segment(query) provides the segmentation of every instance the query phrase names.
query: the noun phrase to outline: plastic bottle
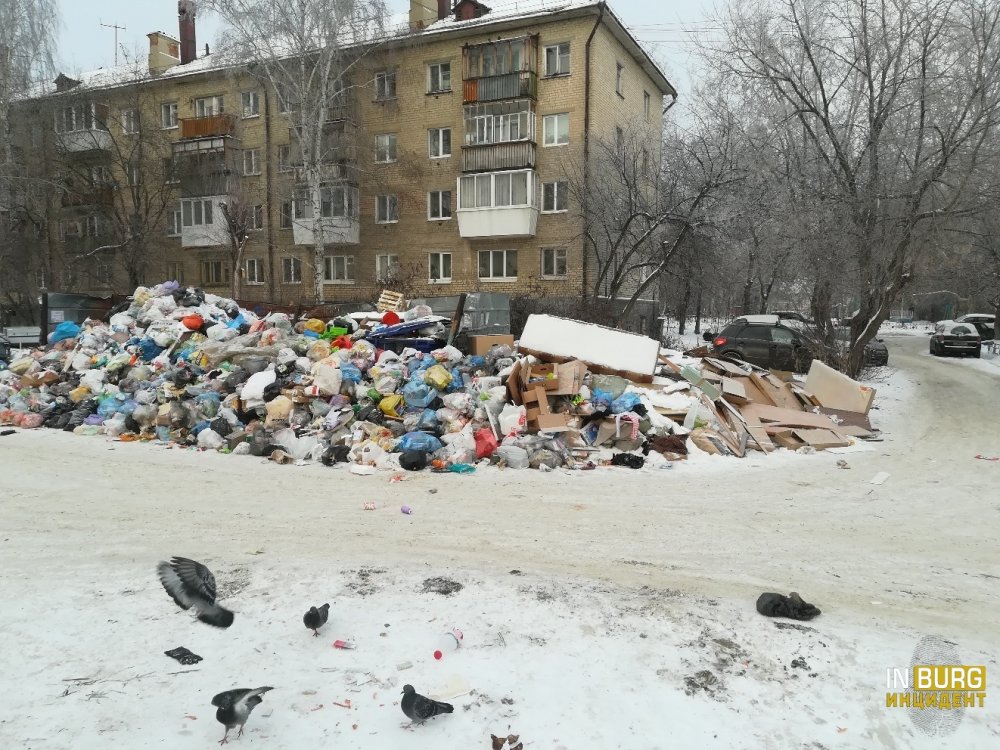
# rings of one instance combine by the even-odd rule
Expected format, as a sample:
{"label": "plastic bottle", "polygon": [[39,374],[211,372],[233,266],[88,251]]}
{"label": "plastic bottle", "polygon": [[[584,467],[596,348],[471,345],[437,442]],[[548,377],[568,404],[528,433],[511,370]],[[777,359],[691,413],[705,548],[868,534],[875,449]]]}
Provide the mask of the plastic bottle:
{"label": "plastic bottle", "polygon": [[464,637],[462,631],[457,628],[448,631],[440,638],[437,649],[434,652],[434,659],[441,660],[444,654],[458,650]]}

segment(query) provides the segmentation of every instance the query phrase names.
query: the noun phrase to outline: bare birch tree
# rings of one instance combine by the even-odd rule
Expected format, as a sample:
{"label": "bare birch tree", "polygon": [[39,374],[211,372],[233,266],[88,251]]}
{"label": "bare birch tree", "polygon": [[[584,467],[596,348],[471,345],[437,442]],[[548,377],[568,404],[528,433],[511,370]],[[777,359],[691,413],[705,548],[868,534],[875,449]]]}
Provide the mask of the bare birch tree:
{"label": "bare birch tree", "polygon": [[388,11],[383,0],[360,2],[353,0],[207,0],[206,6],[221,15],[227,25],[223,55],[245,65],[248,71],[262,79],[278,96],[289,119],[293,142],[297,147],[303,187],[296,200],[306,201],[311,215],[314,295],[316,302],[323,300],[324,257],[327,244],[338,239],[324,223],[325,205],[343,199],[346,213],[357,212],[356,199],[350,208],[353,191],[348,188],[346,171],[351,170],[354,118],[351,106],[355,89],[365,84],[362,60],[378,48],[379,43],[386,38]]}

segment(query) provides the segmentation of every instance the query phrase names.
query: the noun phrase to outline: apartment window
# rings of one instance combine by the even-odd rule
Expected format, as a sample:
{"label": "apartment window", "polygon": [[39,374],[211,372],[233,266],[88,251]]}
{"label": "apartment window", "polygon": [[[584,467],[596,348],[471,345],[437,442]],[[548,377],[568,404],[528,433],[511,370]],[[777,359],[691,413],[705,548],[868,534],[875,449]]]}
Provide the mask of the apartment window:
{"label": "apartment window", "polygon": [[620,63],[616,63],[616,92],[620,97],[624,98],[623,89],[623,81],[624,65]]}
{"label": "apartment window", "polygon": [[285,284],[299,284],[302,280],[302,265],[300,259],[292,257],[287,257],[282,259],[282,282]]}
{"label": "apartment window", "polygon": [[175,184],[179,183],[179,179],[177,175],[177,163],[173,157],[163,157],[161,160],[161,167],[164,184]]}
{"label": "apartment window", "polygon": [[126,172],[127,184],[130,186],[137,186],[141,184],[141,172],[140,167],[136,164],[130,164],[126,166]]}
{"label": "apartment window", "polygon": [[527,100],[517,100],[512,102],[495,102],[467,105],[464,110],[466,145],[481,145],[534,139],[534,116],[531,110],[531,103]]}
{"label": "apartment window", "polygon": [[100,232],[100,224],[99,217],[95,215],[86,216],[85,223],[85,236],[90,237],[97,237]]}
{"label": "apartment window", "polygon": [[[320,192],[320,214],[322,218],[355,218],[357,214],[358,189],[353,187],[341,185],[321,187]],[[310,219],[314,218],[311,194],[304,189],[297,192],[292,205],[292,215],[294,219]]]}
{"label": "apartment window", "polygon": [[196,117],[205,117],[220,114],[224,112],[224,98],[221,96],[214,96],[195,99],[195,113]]}
{"label": "apartment window", "polygon": [[381,71],[375,74],[376,100],[382,101],[396,98],[396,75],[395,71]]}
{"label": "apartment window", "polygon": [[60,107],[54,114],[56,133],[76,132],[87,130],[100,130],[107,131],[107,107],[103,105],[87,104],[79,104],[74,106]]}
{"label": "apartment window", "polygon": [[246,91],[241,93],[241,107],[242,115],[243,119],[257,117],[260,115],[259,109],[259,99],[258,92],[254,91]]}
{"label": "apartment window", "polygon": [[185,199],[181,201],[182,211],[182,223],[183,227],[209,225],[213,225],[213,205],[210,199],[195,198],[197,199]]}
{"label": "apartment window", "polygon": [[181,235],[182,221],[180,210],[172,210],[167,212],[167,236],[174,237]]}
{"label": "apartment window", "polygon": [[517,276],[517,250],[486,250],[479,252],[479,278],[486,280],[515,280]]}
{"label": "apartment window", "polygon": [[281,203],[280,212],[279,227],[282,229],[292,229],[292,223],[293,207],[291,201],[286,201]]}
{"label": "apartment window", "polygon": [[563,43],[556,45],[545,47],[545,75],[550,76],[567,75],[570,71],[570,43]]}
{"label": "apartment window", "polygon": [[243,173],[245,176],[260,175],[260,153],[259,149],[247,149],[243,151]]}
{"label": "apartment window", "polygon": [[433,128],[428,131],[429,155],[430,158],[439,158],[451,156],[451,128]]}
{"label": "apartment window", "polygon": [[324,257],[324,283],[354,283],[354,261],[355,259],[353,255],[338,255]]}
{"label": "apartment window", "polygon": [[645,117],[648,118],[650,114],[651,104],[651,97],[649,91],[643,91],[643,109]]}
{"label": "apartment window", "polygon": [[379,163],[388,163],[396,161],[397,157],[397,136],[394,134],[380,134],[375,136],[375,161]]}
{"label": "apartment window", "polygon": [[398,196],[394,195],[379,195],[376,199],[376,223],[383,224],[398,222]]}
{"label": "apartment window", "polygon": [[564,212],[568,210],[568,183],[564,181],[543,183],[543,200],[542,211],[547,213]]}
{"label": "apartment window", "polygon": [[246,283],[252,285],[264,284],[264,269],[262,259],[248,258],[245,262],[244,270]]}
{"label": "apartment window", "polygon": [[376,277],[377,281],[382,282],[390,281],[396,278],[399,272],[399,256],[394,254],[380,254],[376,256]]}
{"label": "apartment window", "polygon": [[543,120],[543,146],[549,146],[566,145],[569,141],[569,117],[568,113],[562,113],[545,116]]}
{"label": "apartment window", "polygon": [[429,220],[443,220],[452,218],[451,193],[449,189],[444,191],[432,191],[428,193],[428,216]]}
{"label": "apartment window", "polygon": [[175,281],[182,285],[184,281],[183,264],[179,262],[166,262],[166,279]]}
{"label": "apartment window", "polygon": [[90,184],[94,187],[98,187],[110,185],[112,184],[111,174],[109,168],[102,165],[91,167],[90,174]]}
{"label": "apartment window", "polygon": [[643,177],[648,177],[650,172],[650,156],[648,150],[643,149],[642,153],[641,162],[641,173]]}
{"label": "apartment window", "polygon": [[110,285],[112,280],[112,268],[110,263],[105,260],[98,260],[95,266],[95,281],[101,285]]}
{"label": "apartment window", "polygon": [[257,205],[252,207],[252,209],[249,213],[248,217],[248,228],[253,231],[258,231],[263,229],[264,219],[263,205]]}
{"label": "apartment window", "polygon": [[562,278],[567,276],[567,256],[565,248],[558,247],[542,248],[541,259],[541,273],[543,277],[550,278]]}
{"label": "apartment window", "polygon": [[428,65],[428,93],[433,93],[450,92],[452,89],[451,76],[451,66],[450,62],[439,63]]}
{"label": "apartment window", "polygon": [[127,134],[135,134],[139,132],[140,128],[139,110],[133,108],[121,110],[121,122],[123,132]]}
{"label": "apartment window", "polygon": [[432,283],[450,283],[452,280],[452,252],[431,252],[429,255],[428,267],[429,273],[429,281]]}
{"label": "apartment window", "polygon": [[161,127],[164,129],[172,129],[178,127],[178,102],[169,102],[161,104]]}
{"label": "apartment window", "polygon": [[624,152],[625,140],[624,130],[620,127],[616,127],[616,149],[619,154],[621,154]]}
{"label": "apartment window", "polygon": [[206,286],[217,286],[225,284],[229,282],[229,267],[224,261],[218,260],[207,260],[201,262],[201,283]]}
{"label": "apartment window", "polygon": [[537,205],[534,201],[535,185],[533,172],[526,171],[504,172],[462,176],[459,183],[460,193],[460,209],[466,209]]}
{"label": "apartment window", "polygon": [[292,170],[291,161],[291,149],[290,145],[280,145],[277,150],[278,166],[278,170],[281,172],[288,172]]}

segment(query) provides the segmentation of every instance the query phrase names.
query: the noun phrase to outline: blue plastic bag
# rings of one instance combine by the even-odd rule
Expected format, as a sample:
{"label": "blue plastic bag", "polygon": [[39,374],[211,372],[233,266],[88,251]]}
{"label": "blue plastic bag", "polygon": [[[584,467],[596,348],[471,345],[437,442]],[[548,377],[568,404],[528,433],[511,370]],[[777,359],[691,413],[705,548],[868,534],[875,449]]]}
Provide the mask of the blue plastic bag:
{"label": "blue plastic bag", "polygon": [[611,403],[611,412],[615,414],[630,412],[641,403],[639,396],[634,393],[625,392]]}
{"label": "blue plastic bag", "polygon": [[340,367],[343,380],[349,381],[355,383],[359,383],[362,378],[361,370],[355,365],[349,362],[341,362]]}
{"label": "blue plastic bag", "polygon": [[602,390],[598,388],[594,388],[592,392],[591,400],[595,407],[599,409],[606,408],[610,406],[613,400],[610,392]]}
{"label": "blue plastic bag", "polygon": [[400,439],[397,445],[398,450],[402,452],[419,451],[430,453],[440,450],[443,446],[439,439],[432,435],[422,432],[417,431],[404,434]]}
{"label": "blue plastic bag", "polygon": [[81,330],[80,326],[74,322],[70,321],[65,321],[58,324],[48,338],[50,344],[54,344],[64,340],[76,338],[80,334]]}
{"label": "blue plastic bag", "polygon": [[402,390],[402,394],[407,405],[411,407],[415,407],[426,408],[436,397],[438,392],[431,386],[419,380],[415,379],[405,385]]}
{"label": "blue plastic bag", "polygon": [[436,412],[431,409],[424,409],[420,416],[415,429],[422,431],[436,431],[438,428],[438,421]]}

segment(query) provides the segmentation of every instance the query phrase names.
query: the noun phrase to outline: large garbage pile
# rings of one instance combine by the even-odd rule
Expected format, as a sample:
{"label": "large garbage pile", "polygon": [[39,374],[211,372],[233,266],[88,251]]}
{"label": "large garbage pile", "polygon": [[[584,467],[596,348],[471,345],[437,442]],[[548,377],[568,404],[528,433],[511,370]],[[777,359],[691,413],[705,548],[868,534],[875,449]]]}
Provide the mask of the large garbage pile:
{"label": "large garbage pile", "polygon": [[160,440],[208,450],[267,457],[280,463],[320,461],[326,464],[347,463],[359,474],[379,468],[465,472],[484,462],[512,468],[592,468],[604,464],[636,468],[684,459],[691,449],[742,456],[747,449],[771,450],[775,442],[790,448],[819,443],[814,419],[839,430],[838,417],[801,410],[797,419],[756,407],[786,387],[772,384],[773,374],[752,372],[718,360],[663,356],[656,340],[551,316],[531,316],[516,350],[511,337],[480,337],[470,343],[471,355],[447,344],[451,322],[423,307],[354,314],[326,321],[313,318],[295,321],[280,312],[260,317],[228,300],[170,282],[151,289],[137,288],[129,307],[101,321],[61,324],[50,337],[50,347],[15,356],[0,373],[0,424],[30,428],[45,427],[126,440]]}

